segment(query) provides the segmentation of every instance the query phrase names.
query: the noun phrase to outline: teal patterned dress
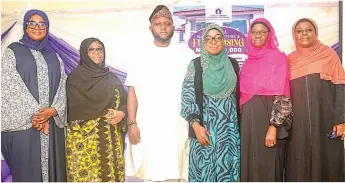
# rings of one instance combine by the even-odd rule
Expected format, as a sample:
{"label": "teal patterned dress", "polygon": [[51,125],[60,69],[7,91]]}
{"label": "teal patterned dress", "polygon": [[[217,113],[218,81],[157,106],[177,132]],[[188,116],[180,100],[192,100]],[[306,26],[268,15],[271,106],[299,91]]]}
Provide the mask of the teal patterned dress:
{"label": "teal patterned dress", "polygon": [[[234,89],[231,94],[224,98],[214,98],[204,94],[203,101],[203,105],[204,127],[211,133],[210,140],[211,144],[204,148],[195,138],[190,138],[189,169],[189,182],[238,182],[240,179],[240,141],[239,126],[237,116],[236,99]],[[194,84],[194,79],[195,71],[193,63],[192,61],[188,68],[186,76],[184,80],[182,92],[182,106],[181,115],[186,119],[193,114],[199,114],[199,109],[195,101]],[[192,121],[187,121],[191,124],[194,120]]]}

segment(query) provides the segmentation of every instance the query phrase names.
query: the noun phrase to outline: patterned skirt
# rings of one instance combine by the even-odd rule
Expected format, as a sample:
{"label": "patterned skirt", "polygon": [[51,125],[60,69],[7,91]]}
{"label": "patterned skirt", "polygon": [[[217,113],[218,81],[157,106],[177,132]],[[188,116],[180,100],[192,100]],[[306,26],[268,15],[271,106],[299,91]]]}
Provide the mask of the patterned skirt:
{"label": "patterned skirt", "polygon": [[125,129],[115,125],[111,125],[104,121],[106,118],[98,118],[96,119],[82,122],[78,121],[74,121],[70,122],[67,129],[66,147],[67,182],[122,182],[125,180],[124,163],[124,134]]}

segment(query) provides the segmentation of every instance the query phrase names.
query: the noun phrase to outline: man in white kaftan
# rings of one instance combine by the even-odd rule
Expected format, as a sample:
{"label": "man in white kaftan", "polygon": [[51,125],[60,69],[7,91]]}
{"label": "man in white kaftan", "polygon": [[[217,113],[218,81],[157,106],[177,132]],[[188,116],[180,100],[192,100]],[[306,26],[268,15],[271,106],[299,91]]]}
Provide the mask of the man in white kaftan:
{"label": "man in white kaftan", "polygon": [[188,136],[188,123],[180,116],[181,94],[183,79],[189,63],[195,56],[193,52],[185,44],[173,43],[170,42],[174,28],[171,14],[169,10],[166,6],[158,5],[150,17],[151,24],[150,28],[154,37],[154,41],[145,45],[143,54],[140,54],[140,59],[134,60],[132,65],[127,74],[125,85],[129,86],[128,97],[128,113],[129,139],[131,143],[127,146],[126,159],[126,175],[138,177],[138,178],[151,181],[159,181],[187,179],[186,174],[188,163],[184,147]]}

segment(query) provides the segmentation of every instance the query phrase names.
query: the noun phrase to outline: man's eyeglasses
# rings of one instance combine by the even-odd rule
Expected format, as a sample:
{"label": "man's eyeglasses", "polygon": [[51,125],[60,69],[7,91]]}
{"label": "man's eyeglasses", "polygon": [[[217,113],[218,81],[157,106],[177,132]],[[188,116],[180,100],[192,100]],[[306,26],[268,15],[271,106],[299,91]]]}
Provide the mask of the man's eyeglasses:
{"label": "man's eyeglasses", "polygon": [[223,41],[223,36],[221,35],[217,35],[214,37],[210,36],[206,36],[205,38],[205,42],[208,43],[212,43],[213,40],[215,40],[215,42],[219,42]]}
{"label": "man's eyeglasses", "polygon": [[104,49],[102,48],[88,48],[88,52],[93,53],[91,54],[95,54],[97,51],[99,53],[103,53],[104,51]]}
{"label": "man's eyeglasses", "polygon": [[37,27],[41,30],[45,30],[47,27],[45,23],[46,22],[38,22],[32,21],[28,21],[27,23],[27,27],[31,29],[35,29]]}
{"label": "man's eyeglasses", "polygon": [[257,31],[256,30],[252,30],[251,33],[253,35],[258,35],[263,36],[261,35],[265,35],[270,31],[265,30]]}

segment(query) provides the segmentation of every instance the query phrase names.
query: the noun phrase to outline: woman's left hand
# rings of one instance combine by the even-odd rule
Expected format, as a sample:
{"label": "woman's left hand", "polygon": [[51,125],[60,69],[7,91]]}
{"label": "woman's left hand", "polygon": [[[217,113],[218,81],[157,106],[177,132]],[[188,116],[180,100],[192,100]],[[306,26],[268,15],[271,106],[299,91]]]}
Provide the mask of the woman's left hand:
{"label": "woman's left hand", "polygon": [[333,131],[336,133],[336,137],[341,137],[341,140],[344,140],[345,136],[345,123],[343,123],[338,125],[337,125],[333,127]]}
{"label": "woman's left hand", "polygon": [[265,140],[265,145],[270,148],[275,146],[276,144],[277,129],[273,126],[269,126],[269,128],[268,128]]}
{"label": "woman's left hand", "polygon": [[49,119],[57,114],[56,110],[54,109],[56,108],[43,108],[41,109],[40,109],[39,113],[34,114],[32,118],[36,123],[42,124],[49,120]]}
{"label": "woman's left hand", "polygon": [[112,109],[107,109],[109,110],[108,112],[105,116],[107,120],[107,122],[114,125],[118,123],[125,117],[125,113],[123,111],[119,111]]}

